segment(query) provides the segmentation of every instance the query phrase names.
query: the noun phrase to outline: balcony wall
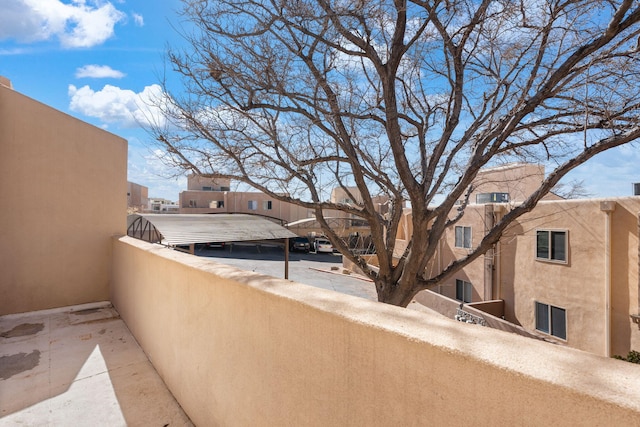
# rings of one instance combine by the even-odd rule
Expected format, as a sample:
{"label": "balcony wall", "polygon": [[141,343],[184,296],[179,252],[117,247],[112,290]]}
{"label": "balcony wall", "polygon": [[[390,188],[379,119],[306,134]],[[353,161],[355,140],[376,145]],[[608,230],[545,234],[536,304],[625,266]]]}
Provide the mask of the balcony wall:
{"label": "balcony wall", "polygon": [[247,425],[345,425],[356,426],[419,425],[635,425],[640,416],[640,372],[638,366],[470,324],[465,324],[425,313],[403,309],[240,270],[123,236],[114,240],[112,302],[180,404],[196,425],[242,426]]}
{"label": "balcony wall", "polygon": [[40,103],[6,87],[0,86],[0,198],[3,207],[0,211],[0,315],[53,308],[106,300],[109,294],[109,273],[111,262],[111,236],[126,233],[127,181],[127,141],[121,138]]}

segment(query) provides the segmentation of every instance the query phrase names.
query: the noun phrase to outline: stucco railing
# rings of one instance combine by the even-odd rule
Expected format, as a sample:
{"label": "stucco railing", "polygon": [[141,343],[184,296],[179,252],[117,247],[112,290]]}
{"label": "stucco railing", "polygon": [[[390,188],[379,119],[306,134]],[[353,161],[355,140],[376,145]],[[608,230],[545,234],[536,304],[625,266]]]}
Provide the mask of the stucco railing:
{"label": "stucco railing", "polygon": [[180,404],[196,425],[245,426],[302,425],[306,426],[529,425],[635,425],[640,417],[640,370],[638,366],[430,314],[395,307],[241,270],[126,237],[113,240],[112,302]]}

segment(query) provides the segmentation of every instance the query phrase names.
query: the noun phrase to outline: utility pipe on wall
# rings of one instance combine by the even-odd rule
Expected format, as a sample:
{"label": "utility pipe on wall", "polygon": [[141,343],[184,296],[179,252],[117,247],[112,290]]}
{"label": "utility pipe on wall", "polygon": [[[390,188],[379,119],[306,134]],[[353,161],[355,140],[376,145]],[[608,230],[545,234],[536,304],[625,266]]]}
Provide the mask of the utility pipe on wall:
{"label": "utility pipe on wall", "polygon": [[[494,285],[495,249],[495,245],[494,245],[484,254],[484,293],[483,300],[488,301],[493,299],[494,290],[493,285]],[[486,204],[484,207],[484,235],[488,234],[495,224],[494,207],[496,205],[490,204]]]}
{"label": "utility pipe on wall", "polygon": [[612,214],[615,209],[615,202],[611,201],[605,201],[600,203],[600,210],[606,213],[605,224],[605,272],[604,272],[605,288],[605,357],[611,357],[611,284],[612,280],[611,255],[612,239],[611,234],[612,218]]}

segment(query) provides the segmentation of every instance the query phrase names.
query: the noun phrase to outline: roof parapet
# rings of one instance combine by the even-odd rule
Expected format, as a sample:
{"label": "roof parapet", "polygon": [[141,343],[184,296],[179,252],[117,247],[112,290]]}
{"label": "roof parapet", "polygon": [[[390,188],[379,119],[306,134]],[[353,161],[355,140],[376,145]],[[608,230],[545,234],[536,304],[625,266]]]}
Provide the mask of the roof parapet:
{"label": "roof parapet", "polygon": [[11,81],[7,78],[3,76],[0,76],[0,86],[6,87],[13,90],[13,87]]}

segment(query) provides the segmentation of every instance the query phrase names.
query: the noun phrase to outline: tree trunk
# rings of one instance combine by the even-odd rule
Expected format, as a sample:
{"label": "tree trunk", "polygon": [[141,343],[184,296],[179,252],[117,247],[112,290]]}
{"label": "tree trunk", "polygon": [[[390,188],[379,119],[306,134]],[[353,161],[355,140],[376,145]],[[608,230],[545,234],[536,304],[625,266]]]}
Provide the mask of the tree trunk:
{"label": "tree trunk", "polygon": [[382,283],[376,283],[376,287],[378,296],[378,301],[385,303],[402,307],[406,307],[413,299],[416,293],[415,289],[410,286],[404,286],[400,283],[392,283],[384,282]]}

